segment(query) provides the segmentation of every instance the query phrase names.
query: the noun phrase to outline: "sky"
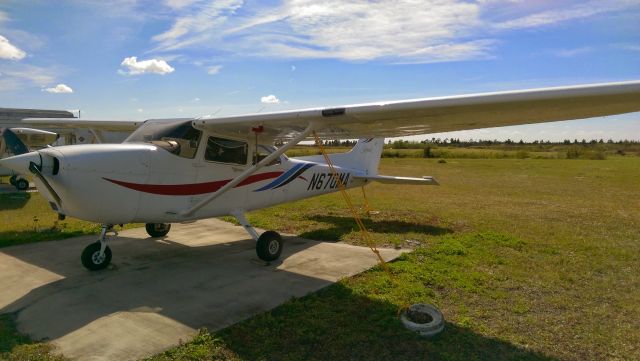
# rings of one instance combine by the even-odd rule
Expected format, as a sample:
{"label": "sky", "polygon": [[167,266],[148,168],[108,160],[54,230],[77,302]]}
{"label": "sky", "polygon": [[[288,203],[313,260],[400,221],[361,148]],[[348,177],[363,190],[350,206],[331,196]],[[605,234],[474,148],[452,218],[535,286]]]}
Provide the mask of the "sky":
{"label": "sky", "polygon": [[[0,107],[80,109],[83,119],[139,119],[214,115],[219,116],[472,93],[631,80],[640,80],[640,0],[554,1],[488,0],[338,1],[146,0],[0,0]],[[559,140],[568,139],[640,139],[640,113],[627,115],[576,121],[428,135],[415,138],[450,137],[469,139]]]}

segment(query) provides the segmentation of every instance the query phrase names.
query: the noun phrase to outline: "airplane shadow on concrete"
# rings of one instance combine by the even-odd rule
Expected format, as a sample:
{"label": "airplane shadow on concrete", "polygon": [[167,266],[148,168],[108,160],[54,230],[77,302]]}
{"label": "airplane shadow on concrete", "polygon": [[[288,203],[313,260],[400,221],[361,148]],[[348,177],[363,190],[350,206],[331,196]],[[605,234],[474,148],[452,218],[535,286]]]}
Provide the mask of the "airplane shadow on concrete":
{"label": "airplane shadow on concrete", "polygon": [[[255,242],[249,239],[211,245],[189,246],[173,241],[170,236],[163,239],[121,237],[109,242],[114,254],[113,267],[99,272],[88,272],[80,265],[79,256],[85,245],[94,241],[95,236],[85,236],[69,240],[43,243],[22,247],[9,247],[0,251],[37,268],[34,272],[51,272],[64,278],[25,291],[1,309],[0,313],[15,313],[20,331],[27,331],[35,339],[58,339],[74,335],[73,343],[83,343],[94,352],[110,353],[102,349],[118,346],[124,338],[142,337],[136,344],[153,343],[147,331],[135,336],[139,328],[155,328],[155,333],[172,332],[179,324],[194,329],[205,327],[215,331],[274,308],[293,297],[301,297],[332,284],[328,280],[276,268],[278,264],[266,265],[255,261]],[[496,350],[507,359],[551,360],[545,356],[518,348],[506,342],[481,335],[449,323],[444,334],[433,340],[423,340],[403,329],[396,318],[397,308],[393,305],[356,294],[338,284],[338,290],[329,292],[328,302],[313,302],[309,317],[295,317],[288,306],[271,311],[277,322],[284,326],[260,332],[283,332],[282,345],[270,350],[287,353],[296,358],[338,359],[342,358],[361,359],[423,359],[432,355],[455,359],[492,359]],[[221,333],[224,339],[235,352],[250,359],[254,358],[251,352],[261,349],[261,338],[239,337],[237,332],[257,332],[252,327],[257,317]],[[322,243],[296,238],[287,238],[283,255],[284,259]],[[123,323],[134,315],[154,314],[174,322],[157,324],[154,317],[127,330]],[[355,339],[357,343],[341,349],[347,354],[324,356],[326,351],[321,345],[330,342],[344,342]],[[304,262],[329,272],[333,266],[312,257]],[[380,341],[379,334],[385,335],[385,344],[367,345],[368,341]],[[331,320],[356,324],[351,326],[335,324]],[[125,314],[117,320],[107,321],[116,314]],[[322,319],[324,311],[332,314],[326,320]],[[189,340],[189,334],[178,339]],[[341,307],[354,304],[358,307]]]}
{"label": "airplane shadow on concrete", "polygon": [[[368,231],[378,233],[401,233],[409,231],[429,235],[441,235],[453,233],[453,230],[434,225],[400,221],[396,220],[381,220],[364,217],[362,220],[364,225]],[[300,234],[300,237],[317,240],[337,240],[343,235],[357,229],[357,225],[352,217],[328,215],[315,215],[307,217],[307,219],[322,223],[333,225],[334,226],[310,231]]]}

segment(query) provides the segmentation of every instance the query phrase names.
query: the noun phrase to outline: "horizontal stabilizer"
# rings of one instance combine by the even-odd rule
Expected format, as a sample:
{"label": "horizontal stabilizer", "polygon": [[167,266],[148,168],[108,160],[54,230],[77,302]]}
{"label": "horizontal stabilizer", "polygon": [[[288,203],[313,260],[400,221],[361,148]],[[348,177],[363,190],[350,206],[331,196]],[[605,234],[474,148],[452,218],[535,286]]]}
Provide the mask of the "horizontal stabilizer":
{"label": "horizontal stabilizer", "polygon": [[429,176],[423,176],[422,178],[404,177],[392,176],[374,175],[371,176],[355,176],[354,179],[362,179],[370,181],[374,181],[382,183],[395,184],[403,184],[426,185],[440,185],[433,177]]}

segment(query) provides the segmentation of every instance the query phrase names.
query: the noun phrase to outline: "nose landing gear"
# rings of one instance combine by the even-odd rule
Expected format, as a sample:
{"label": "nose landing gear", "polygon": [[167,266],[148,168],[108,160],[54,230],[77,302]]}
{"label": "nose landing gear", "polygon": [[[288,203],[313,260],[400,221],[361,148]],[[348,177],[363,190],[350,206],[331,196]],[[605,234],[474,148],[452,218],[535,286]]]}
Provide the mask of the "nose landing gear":
{"label": "nose landing gear", "polygon": [[117,232],[113,229],[113,225],[103,225],[101,230],[100,239],[96,242],[89,245],[84,249],[81,255],[81,260],[84,267],[91,271],[97,271],[106,268],[110,263],[113,254],[107,244],[106,236],[108,232],[114,232],[117,237]]}

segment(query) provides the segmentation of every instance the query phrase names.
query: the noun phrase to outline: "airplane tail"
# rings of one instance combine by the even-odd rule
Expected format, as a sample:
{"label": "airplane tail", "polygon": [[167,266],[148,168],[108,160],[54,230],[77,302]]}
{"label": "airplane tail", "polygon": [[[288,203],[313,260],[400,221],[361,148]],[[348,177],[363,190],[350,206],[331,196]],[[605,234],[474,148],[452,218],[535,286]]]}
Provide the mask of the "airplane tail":
{"label": "airplane tail", "polygon": [[349,152],[330,155],[332,161],[338,166],[348,168],[361,170],[366,175],[374,175],[378,174],[378,168],[384,144],[384,138],[367,138],[365,139],[359,139],[354,147]]}
{"label": "airplane tail", "polygon": [[[430,176],[424,176],[420,178],[378,175],[378,169],[384,144],[384,138],[368,138],[366,139],[359,139],[355,146],[349,152],[343,153],[336,153],[328,155],[332,162],[337,166],[361,171],[362,173],[354,176],[354,179],[358,179],[369,182],[373,181],[381,183],[401,184],[424,185],[439,185],[436,179]],[[321,163],[325,162],[323,156],[318,156],[300,157],[299,159]]]}
{"label": "airplane tail", "polygon": [[29,152],[28,148],[18,137],[15,133],[8,128],[0,128],[0,137],[4,144],[5,151],[11,155],[19,155],[24,154]]}
{"label": "airplane tail", "polygon": [[[353,169],[362,171],[364,175],[376,175],[378,172],[378,167],[384,143],[384,138],[369,138],[365,139],[360,139],[350,151],[343,153],[338,153],[328,154],[333,164],[340,167]],[[320,163],[326,163],[322,155],[313,156],[298,157],[298,159]]]}
{"label": "airplane tail", "polygon": [[355,175],[353,179],[360,179],[366,182],[374,181],[381,183],[400,184],[423,185],[439,185],[435,178],[428,176],[424,176],[420,178],[407,177],[387,176],[378,174],[378,169],[384,144],[384,138],[369,138],[367,139],[360,139],[350,152],[332,155],[332,160],[337,165],[355,169],[362,170],[364,174],[360,175]]}
{"label": "airplane tail", "polygon": [[[328,154],[333,164],[340,167],[353,169],[362,171],[364,175],[376,175],[378,172],[378,167],[384,143],[384,138],[368,138],[364,139],[359,139],[354,147],[350,151],[343,153],[338,153]],[[322,155],[297,157],[297,159],[305,160],[320,163],[326,163]]]}

